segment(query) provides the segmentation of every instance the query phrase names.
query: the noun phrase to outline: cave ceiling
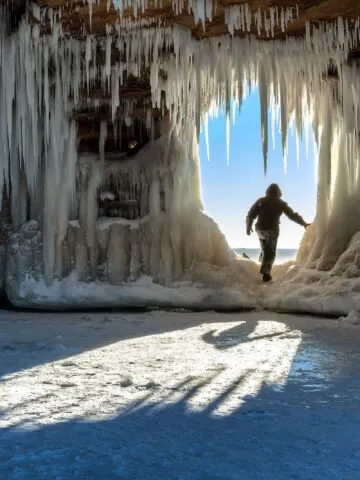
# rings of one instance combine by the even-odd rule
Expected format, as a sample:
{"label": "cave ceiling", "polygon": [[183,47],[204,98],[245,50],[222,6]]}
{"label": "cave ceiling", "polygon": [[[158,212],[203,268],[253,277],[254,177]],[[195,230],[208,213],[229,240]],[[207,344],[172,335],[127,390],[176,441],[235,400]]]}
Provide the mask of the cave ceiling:
{"label": "cave ceiling", "polygon": [[[305,31],[305,23],[309,21],[314,23],[335,21],[339,16],[349,19],[357,18],[360,14],[360,0],[307,0],[303,1],[293,0],[249,0],[245,2],[241,0],[217,0],[213,2],[213,18],[211,22],[207,20],[204,29],[201,23],[196,24],[192,13],[188,13],[186,8],[178,15],[173,10],[172,1],[162,0],[162,7],[155,6],[161,2],[154,3],[151,7],[151,1],[148,2],[150,6],[144,13],[138,11],[138,17],[154,18],[157,22],[160,18],[164,23],[171,25],[176,24],[190,29],[194,37],[198,39],[226,34],[228,30],[224,17],[224,10],[227,6],[247,3],[254,14],[259,9],[267,10],[273,7],[298,7],[299,16],[288,24],[284,34],[279,27],[275,32],[275,38],[283,38],[287,36],[302,36]],[[113,5],[109,6],[108,0],[101,0],[92,5],[91,27],[88,2],[72,0],[36,0],[35,2],[41,7],[62,8],[62,21],[64,30],[74,35],[78,35],[85,28],[89,32],[100,35],[105,33],[105,24],[115,24],[119,17],[118,12]],[[132,17],[134,13],[132,9],[125,9],[122,17]],[[265,38],[257,35],[255,28],[251,33],[261,38]]]}
{"label": "cave ceiling", "polygon": [[[292,20],[288,22],[284,31],[279,26],[275,27],[273,38],[282,40],[289,36],[294,37],[304,37],[307,22],[317,25],[323,22],[336,22],[339,15],[350,22],[360,18],[360,0],[306,0],[302,1],[290,0],[248,0],[244,2],[240,0],[214,0],[213,5],[212,21],[206,20],[205,24],[195,22],[193,12],[189,13],[186,2],[182,11],[177,14],[173,8],[173,2],[168,0],[162,0],[160,9],[159,3],[148,0],[148,7],[144,12],[138,11],[137,18],[144,18],[155,23],[169,26],[178,25],[190,30],[194,38],[200,40],[204,38],[220,36],[229,32],[225,19],[225,9],[229,6],[247,3],[252,13],[268,10],[272,7],[284,8],[293,7],[297,13]],[[61,9],[61,18],[63,33],[75,37],[81,37],[88,33],[94,35],[103,36],[106,32],[106,25],[115,25],[119,20],[119,12],[114,8],[112,1],[106,0],[94,1],[89,12],[89,1],[79,0],[36,0],[32,2],[42,9]],[[96,150],[96,145],[100,130],[100,123],[102,119],[110,119],[111,111],[108,99],[98,86],[94,85],[90,92],[84,92],[85,97],[99,98],[100,108],[94,110],[85,106],[74,113],[78,124],[79,145],[86,150]],[[128,80],[122,86],[119,93],[121,98],[126,99],[133,102],[134,106],[132,116],[138,119],[144,117],[145,113],[144,105],[149,105],[151,101],[151,94],[149,78],[133,78],[129,76]],[[45,34],[49,32],[51,28],[49,18],[44,14],[40,30]],[[259,34],[254,24],[249,33],[262,40],[269,40],[264,33]],[[122,11],[122,18],[134,19],[134,9],[127,8]],[[24,9],[25,2],[21,0],[13,0],[13,8]],[[28,8],[29,21],[34,24],[39,23],[39,19],[32,15],[33,9]],[[357,48],[351,53],[351,57],[359,57]],[[159,111],[154,108],[152,113],[154,117],[159,116]],[[113,131],[109,126],[108,138],[112,139]],[[235,31],[234,35],[245,36],[244,32]]]}

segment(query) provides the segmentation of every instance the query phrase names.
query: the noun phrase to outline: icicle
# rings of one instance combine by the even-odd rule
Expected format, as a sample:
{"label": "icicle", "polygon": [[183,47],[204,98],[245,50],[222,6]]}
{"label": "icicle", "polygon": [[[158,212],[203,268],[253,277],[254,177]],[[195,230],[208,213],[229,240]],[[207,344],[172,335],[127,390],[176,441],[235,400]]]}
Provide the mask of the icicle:
{"label": "icicle", "polygon": [[286,82],[282,74],[280,97],[281,97],[281,123],[282,145],[283,158],[284,166],[284,171],[286,175],[287,169],[287,147],[288,127],[289,111],[288,113],[287,95]]}
{"label": "icicle", "polygon": [[230,144],[230,107],[227,106],[226,111],[226,152],[227,166],[229,166],[229,162]]}
{"label": "icicle", "polygon": [[212,22],[213,14],[213,0],[206,0],[206,17],[208,18],[209,22]]}
{"label": "icicle", "polygon": [[90,65],[92,54],[92,38],[89,34],[86,39],[86,51],[85,55],[86,69],[86,83],[88,91],[89,93],[90,87]]}
{"label": "icicle", "polygon": [[257,32],[259,37],[261,35],[262,23],[262,14],[260,8],[260,6],[254,16],[255,23],[257,27]]}
{"label": "icicle", "polygon": [[[272,116],[271,114],[272,132],[272,143],[273,149],[274,151],[276,147],[275,136],[275,130],[276,116],[276,112],[275,107],[273,104],[271,108]],[[274,99],[272,99],[272,102],[275,103]]]}
{"label": "icicle", "polygon": [[90,30],[92,27],[92,22],[93,8],[93,4],[95,0],[88,0],[89,14],[89,18]]}
{"label": "icicle", "polygon": [[151,108],[147,108],[146,113],[146,127],[148,132],[150,132],[152,127],[152,112]]}
{"label": "icicle", "polygon": [[274,31],[276,23],[276,17],[275,19],[276,12],[275,7],[270,7],[270,25],[271,37],[274,37]]}
{"label": "icicle", "polygon": [[111,68],[111,53],[112,43],[111,30],[111,26],[107,24],[106,25],[105,27],[106,31],[106,42],[105,59],[105,63],[104,74],[106,81],[108,90],[110,90]]}
{"label": "icicle", "polygon": [[298,132],[296,132],[296,152],[297,168],[301,167],[300,166],[300,140]]}
{"label": "icicle", "polygon": [[344,48],[345,46],[345,33],[344,22],[342,17],[338,17],[338,41],[340,45]]}
{"label": "icicle", "polygon": [[99,154],[100,164],[102,168],[103,168],[105,160],[105,145],[107,137],[107,122],[103,120],[100,123],[100,129],[99,150]]}
{"label": "icicle", "polygon": [[210,161],[210,157],[209,142],[208,125],[208,115],[206,115],[205,118],[205,135],[206,149],[207,157],[208,161]]}
{"label": "icicle", "polygon": [[248,4],[246,3],[244,6],[244,10],[246,22],[246,29],[249,33],[251,29],[252,17],[251,11]]}
{"label": "icicle", "polygon": [[227,71],[225,82],[225,96],[226,118],[226,144],[227,166],[229,166],[230,154],[230,118],[231,96],[231,79],[229,78],[229,74]]}
{"label": "icicle", "polygon": [[263,152],[264,166],[264,170],[265,176],[267,172],[268,158],[268,84],[265,69],[263,65],[260,66],[259,81],[259,88],[261,111],[261,132]]}
{"label": "icicle", "polygon": [[305,36],[306,40],[307,48],[311,48],[311,34],[310,23],[311,22],[307,21],[305,23]]}
{"label": "icicle", "polygon": [[280,19],[281,23],[281,28],[282,32],[285,32],[285,14],[284,9],[282,6],[281,9]]}

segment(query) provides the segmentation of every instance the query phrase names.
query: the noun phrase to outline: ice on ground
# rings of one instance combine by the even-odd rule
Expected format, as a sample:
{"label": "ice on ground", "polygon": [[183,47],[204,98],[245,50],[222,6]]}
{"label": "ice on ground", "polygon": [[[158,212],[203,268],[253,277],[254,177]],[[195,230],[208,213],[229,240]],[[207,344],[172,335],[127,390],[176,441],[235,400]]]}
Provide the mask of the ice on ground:
{"label": "ice on ground", "polygon": [[[42,256],[42,238],[37,221],[29,222],[22,227],[19,233],[12,236],[7,260],[6,293],[12,304],[19,307],[29,307],[63,309],[68,308],[89,308],[145,306],[191,308],[255,308],[256,300],[253,284],[259,281],[255,263],[237,257],[229,248],[224,237],[213,220],[194,207],[188,210],[189,215],[180,218],[186,236],[174,238],[168,227],[168,219],[162,215],[161,224],[152,222],[148,216],[138,221],[131,221],[120,218],[98,219],[95,225],[96,240],[94,247],[93,263],[87,258],[89,251],[84,243],[78,244],[78,238],[85,233],[77,222],[70,222],[64,255],[67,259],[67,268],[61,261],[57,279],[47,283],[44,273],[44,262]],[[172,246],[166,242],[167,248],[163,248],[159,239],[164,235],[172,239]],[[158,241],[152,240],[152,233],[160,227]],[[204,228],[192,229],[194,222]],[[205,241],[201,234],[205,231],[208,235]]]}
{"label": "ice on ground", "polygon": [[43,280],[36,280],[32,277],[28,277],[20,286],[19,292],[11,300],[19,307],[52,308],[56,309],[79,308],[134,307],[164,307],[197,309],[198,308],[214,309],[229,308],[251,309],[256,307],[256,299],[252,286],[242,285],[231,288],[223,287],[214,288],[189,282],[180,282],[173,284],[171,288],[154,283],[150,277],[143,276],[135,282],[113,285],[103,282],[82,282],[70,277],[47,286]]}
{"label": "ice on ground", "polygon": [[345,251],[340,257],[331,270],[323,271],[299,265],[281,266],[279,271],[278,266],[274,266],[274,277],[276,282],[265,291],[263,306],[269,309],[337,316],[348,315],[351,311],[360,309],[360,286],[358,260],[359,235],[356,235]]}
{"label": "ice on ground", "polygon": [[351,279],[340,277],[331,276],[328,272],[320,272],[313,270],[297,267],[294,271],[291,277],[287,278],[283,282],[277,283],[268,287],[264,296],[263,306],[272,310],[278,310],[297,312],[301,312],[333,316],[346,315],[352,310],[360,309],[360,284],[358,279]]}
{"label": "ice on ground", "polygon": [[299,480],[357,479],[360,470],[359,393],[360,330],[342,322],[320,319],[266,313],[246,314],[183,313],[153,312],[148,314],[100,313],[91,314],[57,313],[47,314],[0,311],[1,334],[0,339],[0,478],[11,480],[32,478],[38,480],[79,478],[89,480],[107,479],[232,480],[288,480],[295,477]]}

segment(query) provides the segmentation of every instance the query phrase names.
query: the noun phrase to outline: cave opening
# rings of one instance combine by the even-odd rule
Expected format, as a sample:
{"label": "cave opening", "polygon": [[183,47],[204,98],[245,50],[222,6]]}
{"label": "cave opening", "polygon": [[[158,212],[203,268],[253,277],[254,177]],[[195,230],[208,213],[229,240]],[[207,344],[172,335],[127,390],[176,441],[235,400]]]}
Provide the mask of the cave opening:
{"label": "cave opening", "polygon": [[[221,109],[218,116],[208,120],[207,133],[204,124],[200,135],[199,149],[201,164],[202,190],[205,210],[214,218],[225,235],[230,245],[237,254],[248,256],[251,260],[258,261],[260,253],[259,241],[256,234],[246,235],[245,218],[252,204],[259,198],[263,196],[269,184],[277,182],[283,193],[283,198],[295,211],[300,213],[310,224],[313,220],[316,212],[316,150],[312,128],[308,125],[303,125],[298,140],[294,126],[290,123],[287,137],[286,158],[284,159],[281,134],[276,118],[268,134],[269,152],[267,171],[264,173],[261,133],[259,88],[255,87],[243,101],[240,109],[234,102],[231,106],[231,123],[229,139],[229,162],[226,157],[226,118],[225,109]],[[305,230],[282,215],[281,220],[276,263],[283,263],[295,259],[298,248]],[[272,116],[277,114],[268,110],[268,123],[272,125]]]}

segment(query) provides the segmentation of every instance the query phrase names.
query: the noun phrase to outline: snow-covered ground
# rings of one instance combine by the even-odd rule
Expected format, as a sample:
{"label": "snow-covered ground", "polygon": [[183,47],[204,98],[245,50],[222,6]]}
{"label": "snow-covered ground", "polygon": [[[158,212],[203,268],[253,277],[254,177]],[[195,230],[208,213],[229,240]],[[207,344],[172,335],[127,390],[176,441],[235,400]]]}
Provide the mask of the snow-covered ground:
{"label": "snow-covered ground", "polygon": [[239,314],[164,312],[140,313],[33,313],[0,311],[0,476],[1,480],[36,479],[95,479],[158,480],[337,479],[358,480],[360,475],[360,328],[343,321],[300,317],[263,312]]}

